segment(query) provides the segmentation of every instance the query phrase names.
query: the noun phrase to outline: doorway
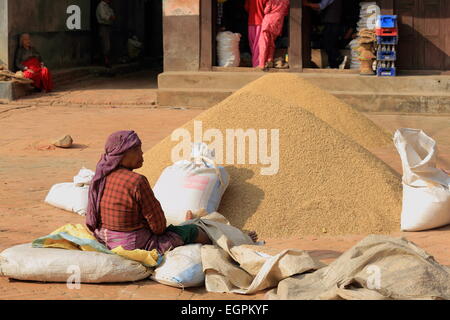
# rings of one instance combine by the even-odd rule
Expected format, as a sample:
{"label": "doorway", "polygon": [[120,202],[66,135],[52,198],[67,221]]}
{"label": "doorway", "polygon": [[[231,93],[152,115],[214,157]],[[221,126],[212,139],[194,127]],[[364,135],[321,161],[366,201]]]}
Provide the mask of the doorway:
{"label": "doorway", "polygon": [[[239,42],[239,46],[240,64],[235,67],[246,68],[252,68],[252,55],[249,43],[248,26],[248,14],[245,8],[245,0],[228,0],[224,2],[216,0],[212,0],[212,24],[212,66],[216,67],[220,65],[218,59],[218,46],[217,35],[222,32],[228,32],[237,33],[241,35]],[[274,56],[274,61],[282,61],[286,62],[285,66],[287,66],[288,59],[290,28],[290,17],[286,16],[284,21],[282,34],[277,39],[275,43],[276,48]]]}
{"label": "doorway", "polygon": [[[124,64],[134,62],[140,62],[150,66],[163,68],[163,23],[162,0],[137,0],[129,1],[113,0],[111,5],[114,10],[116,15],[116,19],[112,27],[111,56],[113,64]],[[96,17],[96,9],[101,0],[91,1],[91,39],[92,47],[91,59],[94,66],[102,63],[100,44],[98,32],[98,25]],[[138,45],[141,44],[139,54],[135,56],[136,52],[130,49],[133,43]]]}
{"label": "doorway", "polygon": [[[304,7],[302,15],[302,33],[303,55],[303,64],[305,68],[317,69],[350,69],[352,57],[352,45],[357,35],[358,29],[358,22],[360,18],[360,4],[361,0],[342,0],[339,6],[330,7],[320,12],[309,7]],[[326,10],[335,10],[338,24],[334,33],[330,39],[329,26],[326,22],[325,15],[327,14]],[[330,52],[330,47],[335,48],[335,55],[340,57],[331,62],[326,52]],[[311,0],[309,1],[318,4],[321,0]]]}

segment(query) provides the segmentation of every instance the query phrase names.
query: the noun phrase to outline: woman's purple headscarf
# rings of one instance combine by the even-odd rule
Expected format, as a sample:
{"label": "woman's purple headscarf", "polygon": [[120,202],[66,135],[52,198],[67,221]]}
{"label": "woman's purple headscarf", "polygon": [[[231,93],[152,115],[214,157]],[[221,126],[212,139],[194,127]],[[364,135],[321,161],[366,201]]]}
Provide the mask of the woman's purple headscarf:
{"label": "woman's purple headscarf", "polygon": [[126,151],[142,144],[137,134],[133,131],[119,131],[110,135],[105,145],[105,151],[97,165],[95,175],[91,183],[89,191],[87,214],[86,215],[86,224],[92,232],[97,228],[98,222],[100,202],[104,189],[107,176],[118,167]]}

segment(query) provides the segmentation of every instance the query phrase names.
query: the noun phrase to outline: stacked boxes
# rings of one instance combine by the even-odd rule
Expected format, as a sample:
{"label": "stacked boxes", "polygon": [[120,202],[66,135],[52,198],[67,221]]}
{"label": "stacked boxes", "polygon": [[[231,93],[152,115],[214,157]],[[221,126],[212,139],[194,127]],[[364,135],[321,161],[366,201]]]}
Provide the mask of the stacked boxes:
{"label": "stacked boxes", "polygon": [[397,15],[380,15],[377,21],[376,33],[377,41],[377,76],[396,76],[396,69],[395,62],[397,59],[397,52],[396,47],[398,43],[398,38]]}

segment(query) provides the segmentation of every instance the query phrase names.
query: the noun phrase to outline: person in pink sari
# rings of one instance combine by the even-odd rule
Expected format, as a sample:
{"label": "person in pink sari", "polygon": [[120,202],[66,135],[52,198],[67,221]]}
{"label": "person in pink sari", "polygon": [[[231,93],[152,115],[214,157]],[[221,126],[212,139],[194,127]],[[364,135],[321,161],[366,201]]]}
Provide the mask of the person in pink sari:
{"label": "person in pink sari", "polygon": [[288,14],[290,5],[289,0],[267,0],[265,6],[264,15],[259,43],[260,47],[259,48],[260,52],[259,59],[259,68],[266,70],[269,68],[273,67],[273,61],[275,50],[275,41],[277,37],[281,35],[285,18]]}
{"label": "person in pink sari", "polygon": [[261,27],[264,15],[264,11],[266,0],[245,0],[245,9],[248,13],[248,31],[249,45],[251,50],[252,58],[252,63],[253,67],[258,67],[259,63],[259,41],[261,33]]}
{"label": "person in pink sari", "polygon": [[49,70],[45,67],[41,56],[37,50],[33,47],[29,34],[26,33],[21,35],[20,40],[20,45],[16,57],[15,63],[17,68],[22,71],[25,77],[33,80],[33,85],[38,91],[42,91],[49,92],[53,90],[53,83],[51,74]]}

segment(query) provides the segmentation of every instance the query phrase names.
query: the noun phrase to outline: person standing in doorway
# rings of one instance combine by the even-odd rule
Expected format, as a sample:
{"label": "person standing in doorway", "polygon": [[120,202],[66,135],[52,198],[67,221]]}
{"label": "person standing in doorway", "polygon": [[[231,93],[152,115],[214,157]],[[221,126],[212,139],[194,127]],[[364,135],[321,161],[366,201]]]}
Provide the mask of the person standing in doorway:
{"label": "person standing in doorway", "polygon": [[245,0],[245,9],[248,13],[248,33],[249,45],[251,50],[252,58],[252,63],[253,67],[258,67],[259,63],[259,41],[261,33],[261,26],[263,21],[265,4],[268,0]]}
{"label": "person standing in doorway", "polygon": [[112,27],[113,23],[116,18],[113,10],[111,6],[112,0],[101,0],[97,8],[96,13],[97,21],[99,25],[99,35],[101,44],[102,52],[104,59],[104,63],[107,68],[111,68],[111,57],[110,59],[111,51],[111,39]]}
{"label": "person standing in doorway", "polygon": [[341,54],[339,48],[339,41],[343,11],[343,0],[321,0],[320,3],[312,3],[307,0],[305,0],[303,4],[308,7],[321,12],[322,18],[322,22],[325,27],[323,33],[323,46],[328,56],[329,68],[339,68],[345,59]]}
{"label": "person standing in doorway", "polygon": [[259,62],[259,67],[266,71],[270,68],[274,67],[275,41],[281,34],[283,29],[284,19],[288,14],[290,4],[289,0],[267,0],[264,11],[264,16],[261,28],[261,34],[259,42],[260,47]]}

